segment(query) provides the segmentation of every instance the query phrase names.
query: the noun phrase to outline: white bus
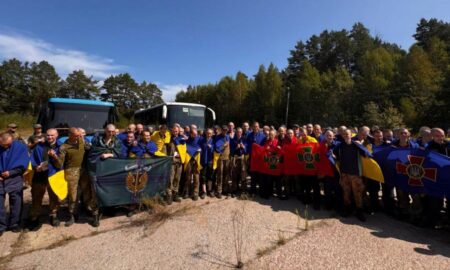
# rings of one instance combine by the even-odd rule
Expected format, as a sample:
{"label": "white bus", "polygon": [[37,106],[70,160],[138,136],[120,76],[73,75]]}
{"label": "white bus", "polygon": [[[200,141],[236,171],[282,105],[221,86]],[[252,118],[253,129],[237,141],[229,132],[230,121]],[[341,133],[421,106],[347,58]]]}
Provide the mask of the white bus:
{"label": "white bus", "polygon": [[203,130],[214,125],[216,118],[215,113],[212,109],[205,106],[206,105],[192,103],[172,102],[167,102],[165,103],[159,104],[147,109],[142,109],[135,112],[134,117],[135,121],[145,125],[157,127],[162,124],[166,124],[169,128],[172,124],[177,123],[182,126],[194,124],[198,127],[199,130]]}

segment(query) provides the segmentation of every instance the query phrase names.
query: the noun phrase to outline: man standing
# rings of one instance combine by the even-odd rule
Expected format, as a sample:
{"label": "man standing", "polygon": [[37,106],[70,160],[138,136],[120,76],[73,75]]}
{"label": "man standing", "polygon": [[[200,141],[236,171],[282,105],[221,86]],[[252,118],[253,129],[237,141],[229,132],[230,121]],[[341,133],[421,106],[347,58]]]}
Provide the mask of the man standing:
{"label": "man standing", "polygon": [[13,139],[17,141],[24,142],[24,140],[21,136],[17,131],[18,127],[17,124],[13,123],[9,123],[7,127],[8,128],[7,131],[9,133],[13,136]]}
{"label": "man standing", "polygon": [[66,227],[73,225],[75,221],[75,217],[77,216],[77,197],[78,185],[80,178],[81,170],[85,153],[85,144],[78,129],[72,126],[69,130],[69,134],[68,138],[64,144],[60,146],[59,153],[59,159],[63,162],[64,172],[65,178],[68,184],[68,208],[70,216],[69,220],[65,224]]}
{"label": "man standing", "polygon": [[215,137],[214,142],[214,153],[219,155],[218,162],[216,172],[216,197],[220,199],[224,188],[228,195],[231,192],[229,184],[230,162],[230,139],[227,133],[229,128],[225,125],[220,129],[218,129],[219,134]]}
{"label": "man standing", "polygon": [[167,154],[166,144],[170,143],[170,134],[167,130],[167,125],[163,124],[159,126],[159,131],[151,135],[151,140],[155,143],[157,147],[157,151],[155,154],[158,156],[166,156]]}
{"label": "man standing", "polygon": [[[23,181],[22,175],[28,166],[29,160],[27,147],[23,144],[13,140],[11,133],[4,133],[0,135],[0,237],[6,229],[8,229],[14,232],[20,232],[20,227],[19,227],[22,204],[23,193],[22,189]],[[8,220],[6,219],[5,202],[5,197],[7,193],[9,197],[10,215]]]}
{"label": "man standing", "polygon": [[241,193],[247,193],[247,183],[246,179],[247,169],[245,158],[247,151],[247,146],[245,138],[243,136],[243,128],[237,128],[236,132],[236,136],[230,140],[230,146],[232,161],[232,174],[231,172],[233,192],[237,191]]}
{"label": "man standing", "polygon": [[179,133],[180,128],[179,124],[173,124],[171,132],[171,140],[168,146],[168,155],[173,157],[173,161],[171,171],[170,178],[166,192],[166,200],[169,205],[174,201],[177,202],[181,202],[181,199],[179,195],[179,189],[182,172],[182,161],[180,153],[178,146],[183,145],[186,143],[183,137]]}
{"label": "man standing", "polygon": [[[258,122],[254,122],[252,127],[252,131],[248,134],[247,138],[248,154],[250,158],[251,156],[252,146],[255,142],[258,145],[262,145],[263,141],[264,141],[265,137],[264,133],[260,130],[260,127]],[[252,194],[256,194],[256,187],[259,181],[260,175],[259,173],[253,172],[251,174],[251,184],[250,193]],[[248,164],[251,164],[250,159],[249,157]]]}
{"label": "man standing", "polygon": [[122,140],[122,152],[121,156],[124,158],[139,158],[141,157],[143,153],[143,149],[142,148],[138,146],[138,142],[135,138],[135,134],[131,132],[128,132],[127,137],[123,142]]}
{"label": "man standing", "polygon": [[52,166],[59,170],[62,166],[62,161],[59,159],[58,154],[60,146],[57,141],[58,133],[56,129],[48,129],[46,135],[46,141],[42,143],[37,144],[31,155],[31,160],[32,166],[35,171],[32,182],[32,187],[31,191],[32,197],[32,204],[29,215],[29,222],[28,226],[31,231],[38,230],[41,226],[39,221],[42,205],[42,201],[46,191],[48,192],[49,197],[50,219],[50,224],[54,227],[59,227],[60,222],[57,216],[57,212],[59,205],[59,200],[58,198],[51,188],[48,181],[49,166]]}
{"label": "man standing", "polygon": [[32,127],[34,128],[34,132],[28,139],[28,147],[31,151],[38,143],[46,141],[45,140],[45,136],[42,132],[42,127],[40,124],[36,124]]}
{"label": "man standing", "polygon": [[200,168],[201,164],[198,163],[197,155],[200,155],[201,149],[199,145],[200,137],[198,136],[197,127],[196,125],[191,125],[189,128],[190,132],[190,136],[186,142],[187,146],[187,152],[189,155],[185,169],[186,173],[185,174],[184,195],[183,198],[189,198],[189,192],[191,185],[191,178],[193,181],[192,186],[193,193],[192,198],[195,202],[200,197],[198,196],[199,192],[199,180]]}
{"label": "man standing", "polygon": [[151,140],[151,135],[150,131],[146,130],[145,129],[142,133],[140,143],[139,141],[138,145],[141,149],[141,153],[144,158],[154,157],[157,150],[157,148],[156,144],[152,141]]}
{"label": "man standing", "polygon": [[[443,206],[443,198],[426,195],[425,198],[425,220],[423,225],[429,227],[440,228],[439,224],[440,212]],[[426,148],[427,150],[436,152],[445,156],[450,157],[450,142],[445,139],[445,135],[444,131],[440,128],[432,128],[431,133],[433,140],[429,142]],[[450,210],[449,202],[450,198],[446,198],[447,200],[447,214],[450,214]]]}
{"label": "man standing", "polygon": [[201,198],[204,199],[206,194],[212,197],[214,193],[213,188],[213,154],[214,148],[213,140],[214,142],[213,135],[213,130],[209,128],[206,130],[204,138],[203,137],[200,144],[201,150],[201,163],[202,167],[201,174],[201,185],[202,191]]}
{"label": "man standing", "polygon": [[363,181],[361,175],[362,173],[359,165],[360,159],[360,155],[367,156],[371,155],[361,146],[355,143],[352,139],[352,133],[350,129],[348,129],[342,133],[344,142],[338,145],[333,149],[333,153],[336,160],[340,162],[340,171],[341,175],[340,184],[342,186],[344,199],[344,206],[347,213],[351,210],[349,208],[351,204],[351,195],[353,195],[356,207],[356,217],[361,221],[365,221],[366,219],[363,212],[363,201],[362,203],[364,188]]}

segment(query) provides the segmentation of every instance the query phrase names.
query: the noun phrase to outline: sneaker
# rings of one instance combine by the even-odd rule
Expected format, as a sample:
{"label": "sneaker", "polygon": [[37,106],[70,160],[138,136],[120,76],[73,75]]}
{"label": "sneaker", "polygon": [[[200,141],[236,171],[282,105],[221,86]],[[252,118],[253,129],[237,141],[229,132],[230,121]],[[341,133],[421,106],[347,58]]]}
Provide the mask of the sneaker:
{"label": "sneaker", "polygon": [[222,194],[218,193],[216,194],[216,198],[221,199],[222,198]]}
{"label": "sneaker", "polygon": [[74,215],[71,215],[68,221],[65,222],[65,227],[69,227],[73,225],[75,223],[75,219]]}
{"label": "sneaker", "polygon": [[57,216],[50,216],[50,222],[51,226],[56,227],[58,227],[60,225],[60,221]]}
{"label": "sneaker", "polygon": [[175,196],[173,200],[174,201],[179,203],[180,201],[181,203],[181,199],[180,196],[176,195]]}
{"label": "sneaker", "polygon": [[206,196],[205,193],[202,193],[200,197],[201,199],[205,199]]}
{"label": "sneaker", "polygon": [[199,196],[198,195],[194,195],[192,199],[193,201],[197,201],[199,198]]}
{"label": "sneaker", "polygon": [[184,194],[183,197],[183,199],[188,199],[189,197],[189,195],[188,194]]}

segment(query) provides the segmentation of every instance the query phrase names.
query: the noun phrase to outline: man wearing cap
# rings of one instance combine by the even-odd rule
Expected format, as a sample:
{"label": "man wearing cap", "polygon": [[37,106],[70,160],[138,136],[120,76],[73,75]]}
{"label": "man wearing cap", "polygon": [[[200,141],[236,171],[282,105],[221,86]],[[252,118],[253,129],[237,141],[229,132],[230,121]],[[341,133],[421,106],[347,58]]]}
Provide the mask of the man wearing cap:
{"label": "man wearing cap", "polygon": [[[21,227],[19,227],[22,204],[22,195],[23,197],[22,188],[23,178],[22,176],[28,165],[29,161],[28,150],[25,145],[13,140],[11,133],[4,133],[0,135],[0,237],[7,228],[14,232],[19,232]],[[6,219],[5,202],[6,193],[9,198],[10,212],[9,220]]]}
{"label": "man wearing cap", "polygon": [[21,136],[17,131],[18,127],[17,124],[13,123],[10,123],[8,126],[8,130],[6,131],[12,135],[14,140],[22,142],[24,142],[23,138]]}
{"label": "man wearing cap", "polygon": [[28,139],[28,147],[31,151],[38,143],[46,141],[45,140],[45,136],[42,132],[42,125],[38,124],[34,124],[36,125],[33,125],[34,132],[33,133]]}

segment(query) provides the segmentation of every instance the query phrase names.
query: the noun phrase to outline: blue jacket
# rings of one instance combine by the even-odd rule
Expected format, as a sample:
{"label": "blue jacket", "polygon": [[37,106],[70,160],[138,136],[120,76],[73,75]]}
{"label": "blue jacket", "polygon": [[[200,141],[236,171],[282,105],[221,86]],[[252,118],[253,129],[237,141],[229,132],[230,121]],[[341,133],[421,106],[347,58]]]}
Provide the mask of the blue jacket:
{"label": "blue jacket", "polygon": [[264,133],[261,131],[255,134],[253,131],[249,133],[247,137],[247,141],[248,151],[247,149],[248,154],[251,154],[251,151],[253,143],[255,143],[259,145],[262,145],[265,138]]}
{"label": "blue jacket", "polygon": [[213,159],[213,146],[214,148],[213,142],[213,138],[208,138],[210,139],[204,138],[202,138],[199,143],[201,148],[201,163],[202,167],[206,167]]}
{"label": "blue jacket", "polygon": [[0,146],[0,173],[8,171],[10,175],[9,177],[0,182],[0,194],[4,194],[9,192],[21,190],[23,183],[23,179],[22,175],[27,168],[30,160],[27,149],[26,145],[18,141],[13,141],[12,145],[6,149]]}
{"label": "blue jacket", "polygon": [[[230,142],[230,151],[232,156],[236,155],[239,156],[245,155],[247,152],[248,147],[245,138],[242,136],[241,138],[237,139],[236,135]],[[243,150],[242,148],[237,149],[237,145],[240,144],[241,142],[244,146]]]}

